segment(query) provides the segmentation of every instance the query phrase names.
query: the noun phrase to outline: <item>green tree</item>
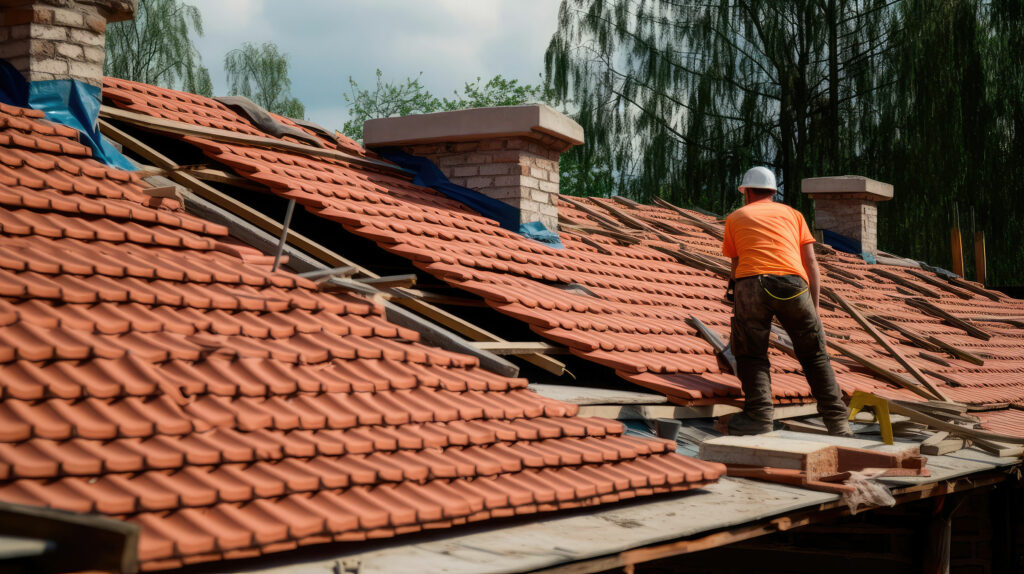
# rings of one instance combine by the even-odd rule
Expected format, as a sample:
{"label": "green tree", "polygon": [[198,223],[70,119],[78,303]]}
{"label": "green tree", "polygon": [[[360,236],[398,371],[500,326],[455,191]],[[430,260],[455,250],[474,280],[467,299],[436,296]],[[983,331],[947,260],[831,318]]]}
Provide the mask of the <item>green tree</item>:
{"label": "green tree", "polygon": [[192,40],[193,35],[202,36],[203,32],[201,14],[196,7],[178,0],[139,0],[135,19],[111,24],[107,27],[105,48],[104,75],[150,84],[179,89],[207,96],[212,95],[212,85],[208,70],[201,65],[201,57]]}
{"label": "green tree", "polygon": [[240,48],[229,51],[225,57],[225,70],[229,87],[229,94],[246,96],[268,111],[283,116],[302,119],[305,114],[305,107],[297,98],[290,96],[291,82],[289,75],[289,64],[287,55],[279,50],[276,44],[267,42],[259,46],[246,42]]}
{"label": "green tree", "polygon": [[498,74],[483,84],[479,76],[472,82],[465,83],[462,93],[454,90],[452,98],[438,98],[429,92],[420,81],[421,74],[415,77],[409,77],[400,82],[384,81],[382,70],[376,71],[376,86],[372,89],[361,89],[353,78],[349,76],[350,92],[342,96],[349,105],[349,117],[341,132],[358,141],[362,140],[364,122],[369,119],[410,115],[479,107],[517,105],[544,99],[540,86],[521,84],[517,79],[506,79]]}

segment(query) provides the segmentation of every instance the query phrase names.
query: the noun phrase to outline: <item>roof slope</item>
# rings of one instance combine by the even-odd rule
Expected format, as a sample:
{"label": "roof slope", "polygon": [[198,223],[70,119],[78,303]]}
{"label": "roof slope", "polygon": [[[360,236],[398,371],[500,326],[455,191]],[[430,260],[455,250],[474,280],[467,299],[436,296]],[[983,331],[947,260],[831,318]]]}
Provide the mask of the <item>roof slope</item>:
{"label": "roof slope", "polygon": [[582,506],[695,487],[717,479],[724,467],[675,455],[672,442],[625,438],[620,422],[573,417],[577,408],[528,392],[525,380],[504,378],[477,368],[477,359],[418,344],[416,333],[386,322],[379,304],[354,296],[319,293],[316,284],[288,273],[268,271],[271,258],[229,239],[224,228],[185,214],[173,200],[148,197],[137,175],[111,169],[91,159],[74,130],[43,121],[41,112],[0,106],[0,500],[110,515],[141,526],[140,559],[147,570],[285,550],[308,544],[376,538],[498,517]]}
{"label": "roof slope", "polygon": [[[186,136],[207,155],[324,218],[336,221],[353,233],[369,239],[451,285],[479,295],[494,309],[523,321],[541,336],[568,346],[574,355],[614,369],[625,380],[662,392],[678,403],[693,404],[734,400],[742,394],[737,379],[720,371],[711,348],[685,321],[693,314],[722,335],[727,333],[732,309],[721,299],[726,282],[715,274],[681,262],[660,249],[679,250],[711,263],[720,253],[720,241],[703,230],[716,227],[714,220],[696,213],[598,198],[564,198],[559,217],[573,232],[562,231],[563,250],[553,249],[510,232],[427,189],[341,161],[300,156],[293,153]],[[1024,403],[1024,329],[995,319],[1024,317],[1024,303],[989,291],[982,294],[954,286],[923,270],[924,280],[899,266],[867,265],[858,258],[835,252],[822,255],[824,284],[866,311],[984,357],[982,366],[951,356],[925,358],[904,334],[887,330],[893,344],[917,366],[940,374],[931,381],[952,399],[970,404]],[[187,106],[176,102],[177,94],[108,78],[106,96],[112,105],[181,122],[213,126],[205,117],[220,104],[191,95]],[[825,308],[821,315],[827,331],[851,350],[896,373],[907,372],[842,310]],[[916,394],[883,381],[849,360],[833,361],[840,385],[847,394],[860,389],[893,398],[918,399]],[[807,402],[811,395],[796,360],[772,349],[773,389],[778,402]],[[922,297],[955,316],[971,318],[992,337],[981,340],[907,302]],[[246,121],[236,118],[217,127],[241,130]]]}

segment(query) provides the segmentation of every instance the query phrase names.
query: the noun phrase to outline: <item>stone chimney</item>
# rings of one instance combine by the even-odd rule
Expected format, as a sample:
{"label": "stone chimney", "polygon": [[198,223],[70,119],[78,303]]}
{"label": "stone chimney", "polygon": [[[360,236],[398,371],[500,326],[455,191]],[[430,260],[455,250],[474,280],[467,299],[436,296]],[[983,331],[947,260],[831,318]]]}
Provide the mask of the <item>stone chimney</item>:
{"label": "stone chimney", "polygon": [[860,176],[843,176],[812,178],[802,180],[802,192],[815,200],[814,230],[828,230],[861,242],[863,253],[877,255],[877,202],[890,200],[893,196],[893,185]]}
{"label": "stone chimney", "polygon": [[14,66],[29,82],[62,79],[75,79],[97,86],[102,86],[106,23],[134,18],[137,0],[0,0],[0,56]]}
{"label": "stone chimney", "polygon": [[562,152],[583,142],[583,130],[576,122],[546,105],[527,105],[469,109],[457,111],[368,120],[364,125],[364,144],[369,148],[395,147],[412,155],[428,158],[436,164],[452,183],[475,190],[519,209],[521,223],[540,221],[549,230],[557,232],[558,217],[557,198],[559,191],[559,157]]}

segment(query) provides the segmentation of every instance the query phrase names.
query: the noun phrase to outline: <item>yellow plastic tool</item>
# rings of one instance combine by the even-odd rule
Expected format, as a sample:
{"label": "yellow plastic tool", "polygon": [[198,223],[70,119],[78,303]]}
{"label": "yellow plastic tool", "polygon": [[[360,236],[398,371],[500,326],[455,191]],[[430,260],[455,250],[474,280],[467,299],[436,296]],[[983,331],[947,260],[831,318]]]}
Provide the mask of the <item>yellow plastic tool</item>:
{"label": "yellow plastic tool", "polygon": [[865,407],[872,407],[873,411],[874,419],[880,426],[882,438],[885,443],[890,445],[894,444],[894,438],[890,415],[888,400],[866,392],[860,391],[856,391],[850,401],[849,408],[850,409],[849,420],[853,421],[858,413]]}

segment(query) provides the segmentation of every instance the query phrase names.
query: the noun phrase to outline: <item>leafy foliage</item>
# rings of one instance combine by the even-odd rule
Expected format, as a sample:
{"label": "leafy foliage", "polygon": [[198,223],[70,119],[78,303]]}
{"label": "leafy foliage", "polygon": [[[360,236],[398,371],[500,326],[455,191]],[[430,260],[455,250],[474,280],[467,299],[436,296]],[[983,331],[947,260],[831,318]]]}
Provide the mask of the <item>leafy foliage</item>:
{"label": "leafy foliage", "polygon": [[106,37],[104,71],[105,75],[161,86],[175,88],[207,96],[212,95],[212,85],[208,70],[201,65],[201,57],[192,41],[192,35],[202,36],[203,31],[201,14],[196,7],[178,0],[140,0],[134,19],[110,24],[107,28]]}
{"label": "leafy foliage", "polygon": [[246,42],[240,48],[229,51],[225,57],[225,67],[230,95],[241,95],[249,98],[269,112],[292,118],[303,118],[305,114],[304,104],[290,95],[291,81],[288,75],[289,67],[287,55],[279,50],[276,44],[267,42],[259,46]]}
{"label": "leafy foliage", "polygon": [[895,184],[896,198],[880,206],[880,243],[883,249],[949,266],[948,230],[955,211],[969,225],[972,211],[989,234],[989,277],[997,284],[1024,283],[1024,226],[1012,224],[1024,215],[1024,168],[1018,158],[1024,149],[1023,0],[720,0],[708,3],[673,0],[562,0],[557,30],[545,55],[545,85],[553,102],[575,109],[575,118],[586,129],[587,143],[562,157],[588,174],[572,184],[591,193],[617,193],[645,201],[655,196],[724,213],[740,203],[735,189],[743,171],[755,164],[767,165],[778,171],[785,201],[812,216],[812,204],[799,192],[802,178],[857,173]]}
{"label": "leafy foliage", "polygon": [[498,74],[485,83],[478,76],[474,82],[466,82],[462,95],[455,90],[452,99],[438,98],[429,92],[420,81],[420,76],[407,78],[402,82],[384,81],[382,70],[376,70],[376,86],[372,89],[361,89],[353,78],[349,78],[350,92],[343,97],[350,104],[349,117],[342,129],[343,133],[358,141],[362,140],[364,122],[369,119],[410,115],[479,107],[518,105],[542,99],[542,93],[539,86],[520,84],[517,79],[506,79]]}

